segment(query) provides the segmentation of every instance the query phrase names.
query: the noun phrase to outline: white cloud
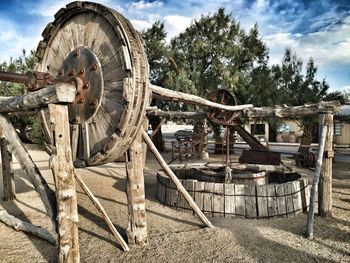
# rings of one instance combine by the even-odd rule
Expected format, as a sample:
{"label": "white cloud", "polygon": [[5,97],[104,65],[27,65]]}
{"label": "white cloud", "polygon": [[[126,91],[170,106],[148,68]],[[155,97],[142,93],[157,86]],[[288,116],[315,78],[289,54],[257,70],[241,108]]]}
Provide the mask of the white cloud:
{"label": "white cloud", "polygon": [[158,8],[162,7],[164,3],[161,1],[157,1],[159,0],[152,2],[146,2],[142,0],[141,1],[135,2],[129,5],[129,11],[133,11],[137,10],[138,11],[148,9]]}
{"label": "white cloud", "polygon": [[[72,2],[71,0],[59,0],[61,1],[53,0],[46,0],[44,1],[38,1],[31,5],[28,4],[28,5],[24,2],[23,4],[25,7],[29,15],[30,14],[37,15],[53,19],[54,15],[62,8],[63,8],[68,4]],[[114,8],[120,12],[122,13],[126,11],[121,7],[122,6],[116,4],[111,0],[96,0],[93,2],[97,2],[104,5]]]}
{"label": "white cloud", "polygon": [[151,22],[144,20],[133,19],[131,20],[130,20],[135,29],[141,31],[148,28],[152,26],[152,22]]}
{"label": "white cloud", "polygon": [[168,35],[167,36],[167,41],[168,41],[173,37],[184,31],[188,26],[190,26],[192,19],[193,18],[189,17],[178,15],[168,15],[163,18],[164,20],[164,24],[165,24]]}

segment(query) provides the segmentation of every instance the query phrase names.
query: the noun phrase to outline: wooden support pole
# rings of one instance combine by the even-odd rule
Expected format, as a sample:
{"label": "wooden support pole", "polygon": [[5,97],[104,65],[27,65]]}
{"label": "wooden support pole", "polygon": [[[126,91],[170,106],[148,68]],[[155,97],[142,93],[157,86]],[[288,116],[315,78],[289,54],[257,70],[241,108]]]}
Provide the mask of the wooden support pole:
{"label": "wooden support pole", "polygon": [[56,105],[52,104],[47,108],[49,109],[51,130],[54,143],[55,143],[56,155],[52,156],[51,163],[51,167],[55,181],[58,216],[59,248],[59,262],[79,262],[78,224],[78,214],[73,162],[70,144],[70,135],[68,113],[68,107],[65,105]]}
{"label": "wooden support pole", "polygon": [[28,93],[22,96],[4,97],[0,97],[0,113],[13,112],[24,111],[37,110],[41,108],[46,106],[51,103],[70,103],[74,101],[76,92],[76,88],[74,84],[68,83],[56,83],[45,88],[37,91]]}
{"label": "wooden support pole", "polygon": [[57,214],[56,205],[56,199],[55,194],[48,185],[33,161],[28,152],[23,145],[14,128],[7,118],[0,114],[0,125],[3,129],[3,133],[8,143],[9,149],[16,158],[24,171],[27,175],[35,189],[38,193],[52,222],[57,230],[57,222],[56,218]]}
{"label": "wooden support pole", "polygon": [[130,147],[130,148],[126,154],[126,161],[127,183],[126,189],[128,202],[129,218],[127,230],[127,235],[129,244],[135,244],[143,246],[148,243],[147,230],[145,199],[144,176],[143,172],[144,168],[143,150],[142,137],[141,138],[143,129],[141,127]]}
{"label": "wooden support pole", "polygon": [[326,137],[326,133],[327,131],[326,126],[322,126],[321,135],[319,145],[318,156],[316,164],[316,168],[315,173],[313,179],[311,192],[310,197],[310,202],[307,220],[306,233],[308,239],[312,240],[313,238],[313,226],[314,214],[315,198],[319,180],[322,167],[322,161],[324,152]]}
{"label": "wooden support pole", "polygon": [[323,166],[321,175],[319,183],[318,194],[318,212],[319,216],[324,217],[332,217],[332,163],[334,155],[333,146],[333,115],[330,113],[324,115],[324,120],[322,124],[326,127],[325,149],[325,153],[323,157]]}
{"label": "wooden support pole", "polygon": [[2,194],[1,199],[4,201],[10,201],[15,199],[15,186],[13,169],[12,154],[9,150],[7,141],[3,134],[2,127],[0,127],[0,142],[2,166]]}
{"label": "wooden support pole", "polygon": [[34,235],[48,241],[56,246],[58,242],[58,237],[56,233],[52,233],[46,229],[21,220],[9,214],[4,210],[0,209],[0,221],[9,226],[14,228],[16,230],[20,230]]}
{"label": "wooden support pole", "polygon": [[205,225],[209,227],[214,227],[211,223],[199,208],[192,198],[183,186],[177,177],[170,168],[161,155],[149,137],[147,133],[143,130],[142,131],[142,135],[144,140],[162,167],[164,171],[170,178],[174,183],[175,184],[177,189],[183,196],[186,200],[189,205],[194,211],[200,219]]}
{"label": "wooden support pole", "polygon": [[81,187],[95,206],[102,215],[105,221],[120,245],[121,245],[124,251],[129,251],[129,247],[119,233],[115,228],[112,222],[108,216],[104,208],[97,198],[96,198],[86,184],[78,174],[74,173],[75,177],[75,178]]}

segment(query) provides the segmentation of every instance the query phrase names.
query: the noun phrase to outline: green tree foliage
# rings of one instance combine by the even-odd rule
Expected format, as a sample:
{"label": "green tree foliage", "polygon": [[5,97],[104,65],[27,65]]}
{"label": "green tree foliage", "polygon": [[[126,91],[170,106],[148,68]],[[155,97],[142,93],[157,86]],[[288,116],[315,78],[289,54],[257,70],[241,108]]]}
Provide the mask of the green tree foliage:
{"label": "green tree foliage", "polygon": [[[325,79],[321,81],[317,80],[316,76],[317,70],[314,60],[311,57],[305,67],[305,74],[303,74],[303,61],[287,47],[281,65],[273,65],[272,70],[277,86],[276,94],[278,99],[278,104],[285,104],[293,106],[315,103],[325,100],[341,99],[341,94],[337,92],[328,94],[329,86]],[[298,122],[299,127],[303,130],[303,135],[301,143],[303,145],[310,145],[312,141],[312,134],[317,135],[318,125],[318,116],[313,116],[297,117],[293,118]],[[298,150],[301,151],[308,150],[307,146]]]}
{"label": "green tree foliage", "polygon": [[[26,142],[43,143],[43,136],[42,132],[41,125],[39,118],[35,116],[28,116],[24,114],[19,115],[13,114],[10,115],[10,119],[15,128],[18,130],[22,141]],[[28,55],[24,49],[23,49],[21,54],[18,58],[14,59],[11,58],[9,61],[3,61],[0,65],[0,70],[5,71],[17,73],[25,73],[28,71],[33,70],[36,62],[34,49]],[[22,95],[26,93],[26,89],[23,85],[14,83],[6,82],[0,82],[0,96],[18,96]]]}
{"label": "green tree foliage", "polygon": [[187,92],[201,96],[206,97],[209,92],[219,88],[223,88],[238,93],[243,90],[248,86],[250,73],[256,66],[265,63],[267,59],[267,50],[264,44],[259,38],[258,29],[256,25],[248,32],[241,29],[240,24],[234,20],[230,14],[226,14],[224,8],[220,8],[214,15],[203,16],[198,20],[193,21],[190,27],[176,37],[171,42],[172,58],[176,66],[176,70],[168,71],[167,87],[177,90]]}
{"label": "green tree foliage", "polygon": [[[148,62],[150,67],[150,75],[149,79],[151,83],[156,85],[163,86],[165,85],[166,74],[169,70],[169,48],[166,44],[166,33],[163,22],[157,21],[149,28],[141,32],[144,42],[145,46],[145,50],[148,58]],[[157,132],[152,138],[152,140],[161,153],[164,149],[164,145],[161,127]],[[160,124],[160,118],[156,116],[150,116],[149,120],[153,130],[155,130]],[[164,109],[168,108],[169,103],[158,100],[152,99],[152,105]]]}
{"label": "green tree foliage", "polygon": [[146,30],[142,31],[141,34],[145,44],[145,50],[147,55],[150,68],[150,83],[157,85],[164,85],[165,76],[168,69],[169,62],[168,61],[168,57],[169,49],[166,44],[166,37],[167,35],[165,30],[164,23],[157,20],[151,27]]}

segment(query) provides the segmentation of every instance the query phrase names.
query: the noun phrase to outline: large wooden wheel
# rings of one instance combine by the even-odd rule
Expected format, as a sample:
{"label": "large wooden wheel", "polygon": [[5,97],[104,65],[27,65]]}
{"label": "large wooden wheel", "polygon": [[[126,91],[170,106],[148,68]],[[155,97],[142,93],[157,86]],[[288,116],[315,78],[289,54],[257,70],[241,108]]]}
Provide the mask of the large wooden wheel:
{"label": "large wooden wheel", "polygon": [[[116,11],[99,4],[84,2],[73,2],[57,12],[54,21],[48,24],[42,34],[43,39],[39,44],[37,51],[39,62],[37,70],[49,72],[60,80],[66,80],[72,78],[77,78],[79,83],[75,102],[69,106],[69,119],[71,127],[71,137],[73,157],[86,161],[89,166],[115,160],[121,157],[134,139],[137,131],[144,119],[146,107],[149,103],[148,74],[148,65],[141,38],[131,25],[129,21]],[[41,112],[42,120],[47,139],[51,140],[49,123],[46,114]]]}

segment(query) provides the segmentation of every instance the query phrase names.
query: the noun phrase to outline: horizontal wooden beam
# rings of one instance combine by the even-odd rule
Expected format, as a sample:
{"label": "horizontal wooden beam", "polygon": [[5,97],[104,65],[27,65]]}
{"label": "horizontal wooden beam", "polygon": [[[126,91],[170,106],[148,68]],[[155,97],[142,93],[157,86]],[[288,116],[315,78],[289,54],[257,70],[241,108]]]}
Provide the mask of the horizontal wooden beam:
{"label": "horizontal wooden beam", "polygon": [[27,111],[36,110],[45,107],[49,104],[64,103],[71,103],[74,101],[76,92],[76,85],[69,83],[56,83],[45,88],[37,91],[28,93],[22,96],[0,97],[0,112],[3,113],[23,111]]}
{"label": "horizontal wooden beam", "polygon": [[341,106],[339,101],[322,101],[322,102],[314,104],[303,105],[299,106],[289,106],[263,107],[257,107],[246,109],[243,112],[242,117],[247,118],[270,118],[274,117],[283,118],[287,118],[299,116],[304,116],[323,113],[332,113],[339,112]]}
{"label": "horizontal wooden beam", "polygon": [[154,85],[150,84],[150,88],[153,94],[157,95],[158,97],[160,96],[161,98],[170,100],[175,101],[180,101],[188,103],[212,108],[215,108],[228,111],[238,111],[249,108],[254,106],[252,104],[242,105],[233,106],[220,104],[210,101],[198,96],[181,92],[171,90],[167,89]]}
{"label": "horizontal wooden beam", "polygon": [[[257,107],[247,108],[242,111],[241,118],[290,118],[298,116],[304,116],[317,114],[330,113],[335,113],[340,111],[340,103],[337,101],[329,101],[325,102],[321,102],[316,104],[312,104],[299,106],[287,106],[265,107]],[[208,114],[204,111],[196,112],[165,111],[161,110],[156,107],[148,107],[147,110],[147,115],[152,116],[159,116],[169,118],[197,119],[206,118]]]}
{"label": "horizontal wooden beam", "polygon": [[207,113],[202,111],[203,112],[191,112],[171,111],[167,111],[161,110],[156,107],[148,107],[147,110],[147,115],[150,116],[158,116],[166,118],[170,118],[189,119],[202,119],[207,117]]}

